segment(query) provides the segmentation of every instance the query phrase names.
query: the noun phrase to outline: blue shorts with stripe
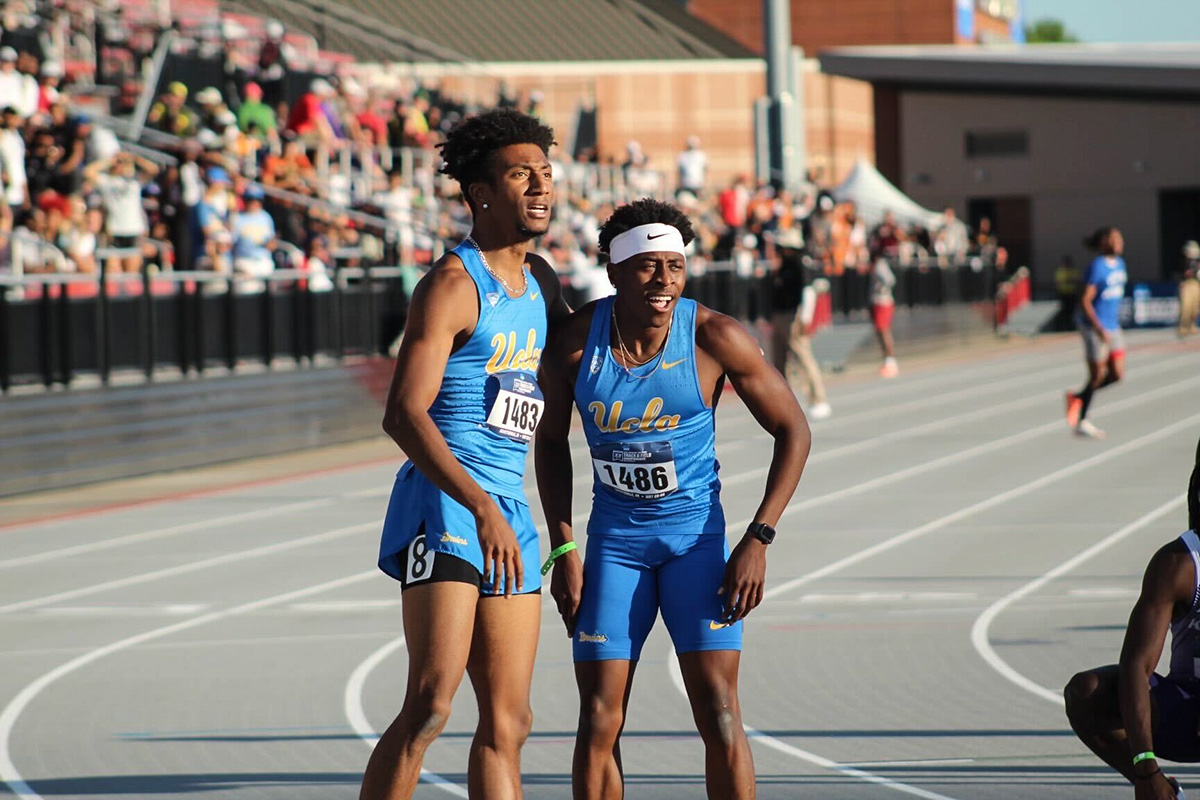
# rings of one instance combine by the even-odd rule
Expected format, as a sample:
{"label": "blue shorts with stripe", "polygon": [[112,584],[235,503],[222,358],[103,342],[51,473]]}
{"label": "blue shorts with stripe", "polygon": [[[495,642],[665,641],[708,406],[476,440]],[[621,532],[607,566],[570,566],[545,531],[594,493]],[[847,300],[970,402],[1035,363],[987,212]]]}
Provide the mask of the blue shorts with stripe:
{"label": "blue shorts with stripe", "polygon": [[619,660],[638,660],[647,637],[661,611],[677,653],[712,650],[741,650],[743,623],[722,624],[723,602],[719,594],[729,553],[724,534],[670,534],[627,536],[595,532],[588,535],[584,567],[584,587],[573,645],[574,661]]}
{"label": "blue shorts with stripe", "polygon": [[[483,559],[474,516],[470,511],[435,486],[408,461],[397,475],[384,522],[378,563],[381,570],[408,586],[418,582],[423,575],[410,575],[414,562],[406,552],[418,536],[424,534],[424,547],[433,554],[443,553],[467,561],[482,575]],[[523,581],[515,593],[537,592],[541,588],[539,536],[526,504],[513,498],[490,494],[515,532],[520,549],[523,569]],[[490,594],[490,584],[480,592]]]}

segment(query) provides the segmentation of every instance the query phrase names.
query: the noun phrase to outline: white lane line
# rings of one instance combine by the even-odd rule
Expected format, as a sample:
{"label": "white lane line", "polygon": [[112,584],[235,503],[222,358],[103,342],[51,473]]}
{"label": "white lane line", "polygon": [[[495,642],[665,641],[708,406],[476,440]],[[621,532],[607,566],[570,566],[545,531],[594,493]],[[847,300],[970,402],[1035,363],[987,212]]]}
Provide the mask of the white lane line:
{"label": "white lane line", "polygon": [[1137,589],[1126,587],[1102,587],[1100,588],[1080,588],[1068,590],[1067,595],[1071,597],[1127,598],[1132,597],[1136,597],[1140,594]]}
{"label": "white lane line", "polygon": [[[866,419],[879,420],[883,411],[890,415],[897,412],[943,405],[947,400],[964,398],[976,395],[994,395],[997,389],[1028,383],[1037,383],[1051,375],[1066,372],[1079,372],[1076,367],[1062,367],[1024,375],[994,383],[987,383],[955,392],[933,395],[900,404],[888,404],[883,407],[813,423],[815,439],[833,427]],[[997,412],[1043,403],[1049,398],[1061,402],[1064,389],[1055,389],[1033,396],[944,418],[939,421],[947,424],[986,415],[992,411]],[[874,439],[889,439],[902,438],[916,431],[937,430],[938,420],[913,428],[907,428],[848,445],[826,453],[826,457],[854,452],[871,446]],[[1181,362],[1195,362],[1194,354],[1171,358],[1167,358],[1139,367],[1138,377],[1171,370]],[[769,439],[769,434],[757,431],[737,441],[748,443]],[[766,474],[765,468],[757,474]]]}
{"label": "white lane line", "polygon": [[221,517],[211,518],[74,546],[61,548],[6,560],[0,560],[0,569],[22,566],[94,552],[115,547],[154,540],[178,534],[196,531],[219,526],[263,519],[279,515],[311,510],[331,505],[335,502],[335,498],[322,498],[313,500],[234,514]]}
{"label": "white lane line", "polygon": [[[799,502],[791,502],[782,513],[781,518],[801,511],[865,493],[921,474],[964,461],[1032,439],[1057,430],[1068,436],[1065,422],[1058,420],[972,447],[950,455],[926,461],[885,475]],[[1139,406],[1163,396],[1174,394],[1200,384],[1199,377],[1164,386],[1111,404],[1096,412],[1097,416]],[[740,535],[752,521],[752,516],[727,525],[726,533]]]}
{"label": "white lane line", "polygon": [[[931,800],[954,800],[948,796],[929,791],[865,771],[856,767],[842,764],[794,746],[743,723],[744,729],[751,742],[759,744],[819,767],[837,772],[848,777],[874,784],[908,795]],[[686,698],[687,694],[678,660],[672,649],[667,658],[671,679],[677,690]]]}
{"label": "white lane line", "polygon": [[1046,474],[1036,479],[999,493],[920,526],[909,530],[829,564],[823,567],[774,587],[764,593],[764,601],[839,571],[901,545],[942,529],[963,519],[1003,504],[1123,455],[1145,445],[1171,436],[1200,422],[1200,414],[1195,414],[1151,433],[1134,439],[1071,465]]}
{"label": "white lane line", "polygon": [[364,611],[387,610],[401,607],[400,598],[395,599],[368,599],[348,600],[314,601],[292,604],[288,609],[300,612],[338,613]]}
{"label": "white lane line", "polygon": [[0,778],[17,797],[32,800],[41,797],[24,779],[12,760],[11,745],[14,728],[23,711],[48,687],[58,680],[104,657],[147,642],[213,622],[348,586],[374,577],[379,573],[373,569],[344,577],[250,602],[158,628],[120,640],[92,650],[44,674],[23,688],[0,712]]}
{"label": "white lane line", "polygon": [[971,632],[971,642],[978,654],[1003,677],[1022,689],[1058,705],[1063,705],[1064,701],[1061,692],[1044,687],[1021,674],[1000,657],[992,646],[989,637],[990,627],[995,618],[1010,605],[1036,591],[1051,581],[1065,574],[1098,554],[1178,508],[1186,502],[1186,496],[1180,495],[1152,510],[1034,580],[999,599],[985,610],[974,622]]}
{"label": "white lane line", "polygon": [[[345,687],[343,701],[345,716],[354,731],[369,749],[373,749],[379,738],[369,721],[364,710],[362,699],[366,681],[371,672],[388,657],[405,646],[405,637],[401,636],[383,645],[357,666],[350,676]],[[466,789],[437,774],[422,768],[421,773],[421,780],[457,797],[469,797]]]}
{"label": "white lane line", "polygon": [[857,593],[810,593],[802,595],[799,599],[800,604],[828,603],[833,604],[875,604],[883,602],[927,601],[942,602],[960,602],[977,598],[978,594],[970,592],[859,592]]}
{"label": "white lane line", "polygon": [[928,766],[949,766],[975,763],[976,759],[970,758],[946,758],[942,759],[904,760],[891,760],[868,762],[840,762],[843,767],[872,767],[876,768],[899,767]]}
{"label": "white lane line", "polygon": [[62,617],[105,617],[184,616],[201,613],[209,608],[209,604],[187,603],[185,604],[158,604],[146,606],[88,606],[84,607],[70,606],[38,609],[38,614]]}
{"label": "white lane line", "polygon": [[103,592],[127,587],[236,562],[243,559],[269,555],[370,530],[379,530],[380,522],[372,521],[247,550],[228,553],[215,557],[172,567],[156,570],[127,577],[0,606],[0,615],[36,608]]}

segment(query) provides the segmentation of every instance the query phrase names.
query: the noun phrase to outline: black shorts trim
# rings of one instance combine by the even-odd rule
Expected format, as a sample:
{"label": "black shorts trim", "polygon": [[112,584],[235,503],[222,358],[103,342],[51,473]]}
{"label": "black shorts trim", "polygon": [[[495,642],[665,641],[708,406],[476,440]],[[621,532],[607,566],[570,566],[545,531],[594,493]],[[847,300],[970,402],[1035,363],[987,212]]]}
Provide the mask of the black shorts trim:
{"label": "black shorts trim", "polygon": [[[435,551],[428,548],[425,539],[425,526],[422,522],[417,535],[400,556],[402,592],[416,586],[440,582],[457,582],[469,584],[477,588],[481,597],[504,596],[502,592],[496,596],[484,589],[482,575],[470,562],[455,555]],[[541,594],[540,588],[523,594]]]}
{"label": "black shorts trim", "polygon": [[421,522],[417,535],[400,556],[402,591],[423,584],[441,582],[460,582],[470,584],[478,588],[482,588],[482,575],[470,562],[450,554],[437,552],[428,548],[426,543],[425,524]]}

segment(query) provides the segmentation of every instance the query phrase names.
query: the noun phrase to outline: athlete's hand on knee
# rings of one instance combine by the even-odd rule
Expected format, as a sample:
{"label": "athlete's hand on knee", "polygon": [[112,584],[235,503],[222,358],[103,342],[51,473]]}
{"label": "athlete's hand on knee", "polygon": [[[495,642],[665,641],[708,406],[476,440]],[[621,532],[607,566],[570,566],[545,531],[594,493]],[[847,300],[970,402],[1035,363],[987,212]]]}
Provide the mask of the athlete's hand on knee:
{"label": "athlete's hand on knee", "polygon": [[499,594],[503,585],[505,596],[510,596],[523,586],[523,566],[518,542],[515,533],[498,508],[493,506],[494,510],[487,512],[476,520],[479,539],[483,557],[483,584],[490,584],[492,594]]}
{"label": "athlete's hand on knee", "polygon": [[571,551],[555,559],[551,581],[551,594],[565,625],[568,637],[574,637],[583,587],[583,566],[577,551]]}
{"label": "athlete's hand on knee", "polygon": [[741,620],[762,602],[765,586],[766,554],[766,545],[748,534],[739,543],[733,551],[727,563],[722,585],[718,592],[724,599],[725,621],[730,624]]}

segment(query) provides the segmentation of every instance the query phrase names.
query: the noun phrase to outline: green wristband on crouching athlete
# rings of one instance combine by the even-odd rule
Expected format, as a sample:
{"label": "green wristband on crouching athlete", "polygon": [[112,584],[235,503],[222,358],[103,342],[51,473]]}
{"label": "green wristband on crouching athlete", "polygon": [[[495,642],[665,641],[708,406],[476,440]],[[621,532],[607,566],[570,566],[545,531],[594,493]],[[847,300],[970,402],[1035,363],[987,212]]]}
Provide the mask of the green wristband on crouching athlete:
{"label": "green wristband on crouching athlete", "polygon": [[1135,765],[1147,760],[1157,760],[1155,753],[1151,751],[1147,751],[1138,754],[1133,757],[1132,764]]}
{"label": "green wristband on crouching athlete", "polygon": [[541,568],[541,574],[544,576],[550,572],[555,561],[560,557],[567,553],[577,549],[577,545],[574,541],[565,543],[551,552]]}

